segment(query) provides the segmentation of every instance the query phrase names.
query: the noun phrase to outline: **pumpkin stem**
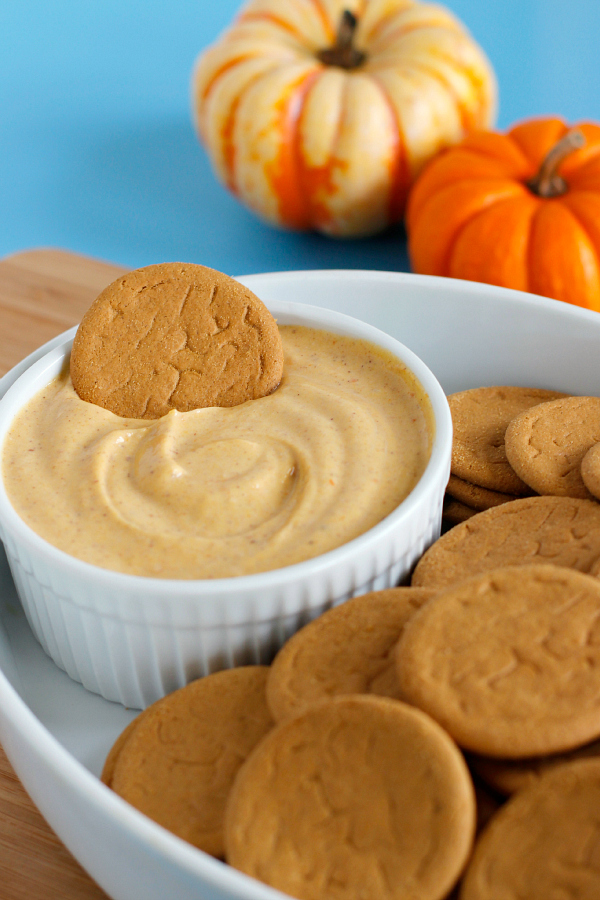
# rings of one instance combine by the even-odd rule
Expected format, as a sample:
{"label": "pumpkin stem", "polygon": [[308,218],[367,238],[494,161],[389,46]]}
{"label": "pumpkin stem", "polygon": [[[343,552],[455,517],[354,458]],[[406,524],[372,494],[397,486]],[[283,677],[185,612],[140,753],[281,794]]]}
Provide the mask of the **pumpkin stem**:
{"label": "pumpkin stem", "polygon": [[350,10],[344,10],[337,33],[336,42],[332,47],[321,49],[316,54],[317,58],[326,65],[336,66],[346,69],[353,69],[358,67],[366,60],[366,54],[353,46],[354,35],[357,25],[357,19]]}
{"label": "pumpkin stem", "polygon": [[527,182],[527,187],[538,196],[545,198],[551,198],[559,196],[568,191],[568,185],[565,179],[557,173],[558,167],[571,153],[585,144],[585,136],[580,130],[572,130],[554,145],[543,160],[537,175]]}

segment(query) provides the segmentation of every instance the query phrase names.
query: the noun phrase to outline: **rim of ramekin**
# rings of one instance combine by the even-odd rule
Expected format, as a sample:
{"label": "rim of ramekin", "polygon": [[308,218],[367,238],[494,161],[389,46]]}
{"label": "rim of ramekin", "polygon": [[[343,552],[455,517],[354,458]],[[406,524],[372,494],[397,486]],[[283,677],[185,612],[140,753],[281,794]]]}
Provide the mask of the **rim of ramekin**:
{"label": "rim of ramekin", "polygon": [[[170,579],[124,573],[101,567],[77,558],[54,546],[28,526],[13,508],[5,489],[2,467],[0,465],[0,537],[4,537],[4,528],[15,539],[26,544],[40,556],[49,559],[55,568],[61,568],[109,587],[160,595],[168,592],[171,602],[176,593],[183,597],[202,597],[203,593],[214,595],[265,590],[306,579],[340,563],[345,557],[366,552],[377,544],[412,514],[436,487],[438,480],[449,466],[452,436],[452,421],[444,391],[432,371],[412,350],[385,332],[354,317],[326,308],[288,301],[272,301],[267,305],[275,317],[298,318],[293,324],[301,324],[364,339],[388,350],[401,361],[417,380],[431,407],[434,431],[429,461],[419,481],[407,497],[387,516],[366,532],[338,547],[311,559],[265,572],[211,579]],[[15,417],[25,403],[49,382],[42,377],[48,369],[54,369],[60,359],[66,361],[77,325],[62,334],[62,339],[23,372],[0,400],[0,458],[6,435]],[[21,403],[15,400],[24,389],[27,395]],[[28,389],[32,381],[37,382],[34,392]]]}

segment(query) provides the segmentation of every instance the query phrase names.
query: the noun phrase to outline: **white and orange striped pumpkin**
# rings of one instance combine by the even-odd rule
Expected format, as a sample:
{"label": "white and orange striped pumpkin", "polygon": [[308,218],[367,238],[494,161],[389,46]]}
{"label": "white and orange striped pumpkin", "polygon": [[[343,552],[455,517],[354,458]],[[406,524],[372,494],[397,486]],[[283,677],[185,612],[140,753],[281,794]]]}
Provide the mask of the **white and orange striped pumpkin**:
{"label": "white and orange striped pumpkin", "polygon": [[442,149],[461,140],[467,131],[494,124],[497,85],[489,61],[461,24],[444,7],[407,0],[250,0],[228,31],[199,57],[194,76],[194,107],[198,131],[220,180],[264,220],[281,227],[315,229],[333,236],[359,236],[371,234],[402,218],[408,189],[425,162]]}

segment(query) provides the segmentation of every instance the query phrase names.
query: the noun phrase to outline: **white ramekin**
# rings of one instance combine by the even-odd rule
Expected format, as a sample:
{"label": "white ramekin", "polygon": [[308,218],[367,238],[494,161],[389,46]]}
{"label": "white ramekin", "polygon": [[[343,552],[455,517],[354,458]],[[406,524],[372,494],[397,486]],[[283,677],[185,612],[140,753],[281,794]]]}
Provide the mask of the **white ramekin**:
{"label": "white ramekin", "polygon": [[[89,690],[129,707],[142,708],[195,678],[221,668],[247,663],[267,663],[285,640],[305,622],[351,596],[396,585],[406,577],[424,550],[439,536],[443,496],[449,475],[452,434],[450,412],[442,388],[423,362],[399,342],[376,328],[339,313],[296,303],[280,302],[268,304],[280,324],[300,324],[371,341],[394,353],[418,379],[432,406],[435,428],[431,456],[425,472],[414,490],[392,513],[365,534],[317,558],[266,573],[211,580],[170,580],[121,574],[83,562],[54,547],[31,530],[13,510],[0,477],[0,532],[20,599],[34,634],[56,664]],[[69,330],[62,341],[20,375],[0,401],[0,447],[16,413],[59,372],[69,354],[75,329]]]}

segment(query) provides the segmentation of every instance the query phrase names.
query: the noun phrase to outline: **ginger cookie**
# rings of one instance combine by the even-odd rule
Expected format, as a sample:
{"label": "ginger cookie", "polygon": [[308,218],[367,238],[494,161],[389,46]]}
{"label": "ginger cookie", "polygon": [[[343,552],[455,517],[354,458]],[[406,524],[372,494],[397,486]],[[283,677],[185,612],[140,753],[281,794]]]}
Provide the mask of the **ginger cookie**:
{"label": "ginger cookie", "polygon": [[121,733],[111,748],[106,758],[101,775],[101,781],[109,787],[112,787],[112,781],[117,760],[125,744],[137,726],[144,713],[142,712],[133,720],[129,724]]}
{"label": "ginger cookie", "polygon": [[404,625],[415,611],[433,595],[435,591],[406,587],[401,587],[366,594],[352,599],[327,611],[300,630],[286,642],[273,661],[267,683],[267,701],[275,720],[280,721],[301,711],[310,704],[336,695],[370,693],[394,697],[398,696],[395,671],[394,650]]}
{"label": "ginger cookie", "polygon": [[110,786],[117,794],[164,827],[208,853],[218,857],[223,857],[223,822],[226,799],[233,780],[244,760],[274,724],[266,703],[265,688],[268,668],[264,666],[248,666],[218,672],[195,681],[169,695],[146,709],[124,742],[115,759]]}
{"label": "ginger cookie", "polygon": [[517,499],[516,495],[492,491],[487,489],[463,480],[454,475],[451,475],[446,489],[446,493],[455,500],[476,511],[483,511],[492,507]]}
{"label": "ginger cookie", "polygon": [[439,900],[447,894],[461,873],[471,849],[475,825],[474,789],[464,759],[449,736],[425,714],[393,699],[354,694],[317,703],[295,717],[280,723],[257,747],[240,770],[230,794],[226,812],[226,861],[235,867],[300,900],[375,898],[382,900]]}
{"label": "ginger cookie", "polygon": [[505,759],[524,758],[567,751],[600,737],[600,581],[580,572],[551,565],[532,565],[497,569],[466,580],[436,595],[408,621],[399,642],[396,656],[399,687],[402,698],[427,712],[450,733],[461,747],[477,754]]}
{"label": "ginger cookie", "polygon": [[180,263],[166,263],[135,270],[118,279],[102,291],[82,319],[74,340],[70,366],[73,385],[79,397],[124,417],[147,419],[158,418],[173,410],[183,411],[212,406],[229,407],[270,394],[280,384],[283,368],[283,350],[276,322],[262,302],[248,289],[228,276],[204,266]]}
{"label": "ginger cookie", "polygon": [[596,740],[568,753],[558,754],[529,759],[507,760],[500,760],[472,755],[468,759],[469,768],[494,790],[501,795],[508,796],[537,782],[542,775],[549,770],[577,759],[592,758],[600,758],[600,740]]}
{"label": "ginger cookie", "polygon": [[600,440],[600,397],[571,396],[544,403],[519,415],[511,421],[506,430],[505,447],[508,460],[521,479],[540,494],[545,494],[589,499],[591,495],[582,479],[580,468],[583,458],[589,449]]}
{"label": "ginger cookie", "polygon": [[582,459],[580,469],[581,477],[586,488],[595,499],[600,500],[600,443],[596,443],[587,450]]}
{"label": "ginger cookie", "polygon": [[507,459],[504,444],[505,430],[511,420],[524,410],[543,402],[565,396],[557,392],[540,389],[504,386],[471,389],[450,395],[448,400],[452,416],[454,432],[451,473],[464,480],[493,491],[523,496],[530,493],[530,489],[512,469]]}
{"label": "ginger cookie", "polygon": [[553,898],[576,898],[580,900],[596,900],[600,895],[600,868],[598,864],[600,791],[600,760],[582,760],[562,766],[547,773],[535,784],[512,797],[494,816],[478,840],[461,887],[460,900],[490,900],[494,898],[541,900]]}
{"label": "ginger cookie", "polygon": [[589,573],[600,554],[600,506],[593,501],[551,496],[518,499],[478,514],[448,532],[432,545],[421,558],[414,571],[411,582],[413,586],[440,589],[475,574],[501,566],[548,562]]}

